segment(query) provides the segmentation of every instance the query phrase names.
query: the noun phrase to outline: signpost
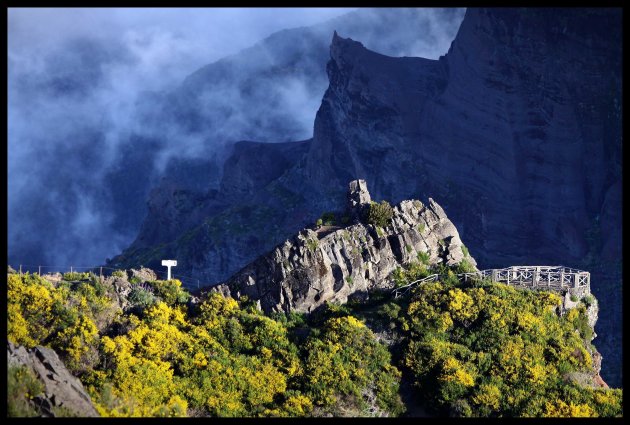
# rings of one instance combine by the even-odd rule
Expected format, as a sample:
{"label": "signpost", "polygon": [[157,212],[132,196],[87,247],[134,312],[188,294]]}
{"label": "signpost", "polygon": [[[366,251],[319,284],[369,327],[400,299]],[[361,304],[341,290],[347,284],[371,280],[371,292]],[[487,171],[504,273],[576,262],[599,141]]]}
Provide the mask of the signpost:
{"label": "signpost", "polygon": [[168,269],[167,276],[167,280],[171,280],[171,267],[177,266],[177,261],[175,260],[162,260],[162,266],[166,266]]}

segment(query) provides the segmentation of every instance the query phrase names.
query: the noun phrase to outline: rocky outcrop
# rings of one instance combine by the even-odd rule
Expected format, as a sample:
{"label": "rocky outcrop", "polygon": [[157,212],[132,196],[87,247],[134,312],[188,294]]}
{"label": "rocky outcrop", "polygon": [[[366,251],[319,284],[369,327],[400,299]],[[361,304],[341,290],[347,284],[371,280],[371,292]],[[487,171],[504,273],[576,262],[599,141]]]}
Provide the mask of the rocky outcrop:
{"label": "rocky outcrop", "polygon": [[[417,200],[406,200],[395,206],[391,223],[382,229],[370,224],[358,223],[323,235],[310,229],[304,229],[293,238],[285,242],[244,268],[225,283],[212,289],[237,299],[245,295],[250,299],[257,300],[264,311],[289,311],[310,312],[327,302],[345,302],[351,297],[366,297],[371,290],[391,288],[390,274],[398,268],[418,260],[419,253],[428,254],[430,264],[459,264],[465,256],[457,230],[437,203],[431,199],[427,207]],[[357,216],[357,212],[365,209],[371,199],[364,180],[350,182],[348,214]],[[471,264],[476,264],[473,258],[467,257]]]}
{"label": "rocky outcrop", "polygon": [[350,220],[353,222],[359,221],[364,216],[366,208],[371,204],[371,197],[367,189],[367,183],[363,180],[354,180],[350,182],[348,192],[346,209],[349,213]]}
{"label": "rocky outcrop", "polygon": [[32,401],[33,405],[38,408],[42,416],[54,417],[57,411],[64,411],[65,415],[88,417],[94,417],[99,416],[81,382],[68,371],[54,350],[46,347],[38,346],[30,349],[20,346],[16,346],[8,340],[7,349],[7,361],[10,366],[25,366],[34,372],[35,376],[44,384],[44,394],[36,396]]}
{"label": "rocky outcrop", "polygon": [[[566,379],[570,380],[580,385],[595,388],[609,388],[608,384],[604,381],[600,374],[602,367],[603,355],[591,344],[587,344],[587,350],[590,354],[592,358],[592,367],[590,371],[574,372],[567,375]],[[595,326],[598,320],[599,308],[599,302],[592,294],[588,294],[590,299],[586,304],[586,314],[588,325],[592,330],[591,342],[598,336],[595,330]],[[562,309],[564,314],[569,310],[584,305],[584,299],[578,299],[572,300],[569,292],[564,294]]]}

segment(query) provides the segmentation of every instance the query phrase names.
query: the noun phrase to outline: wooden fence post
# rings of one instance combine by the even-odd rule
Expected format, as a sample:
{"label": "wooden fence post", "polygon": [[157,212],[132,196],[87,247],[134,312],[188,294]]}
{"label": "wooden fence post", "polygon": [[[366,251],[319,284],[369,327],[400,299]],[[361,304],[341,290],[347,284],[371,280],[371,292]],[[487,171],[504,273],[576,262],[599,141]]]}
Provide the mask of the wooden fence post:
{"label": "wooden fence post", "polygon": [[20,263],[19,268],[19,274],[21,277],[22,273],[22,266]]}

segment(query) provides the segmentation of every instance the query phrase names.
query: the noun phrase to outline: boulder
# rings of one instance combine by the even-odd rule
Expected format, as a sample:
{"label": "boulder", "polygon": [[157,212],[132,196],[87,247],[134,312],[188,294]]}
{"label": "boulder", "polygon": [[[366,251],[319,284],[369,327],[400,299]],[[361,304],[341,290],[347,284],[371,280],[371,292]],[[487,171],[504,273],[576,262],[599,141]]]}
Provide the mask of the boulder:
{"label": "boulder", "polygon": [[7,360],[9,365],[22,366],[28,367],[44,385],[44,394],[40,394],[34,402],[42,416],[55,417],[55,407],[64,408],[65,412],[75,416],[90,417],[95,417],[99,415],[92,403],[91,399],[85,390],[81,382],[69,372],[54,350],[46,347],[39,346],[29,349],[22,346],[17,346],[8,340],[7,349]]}

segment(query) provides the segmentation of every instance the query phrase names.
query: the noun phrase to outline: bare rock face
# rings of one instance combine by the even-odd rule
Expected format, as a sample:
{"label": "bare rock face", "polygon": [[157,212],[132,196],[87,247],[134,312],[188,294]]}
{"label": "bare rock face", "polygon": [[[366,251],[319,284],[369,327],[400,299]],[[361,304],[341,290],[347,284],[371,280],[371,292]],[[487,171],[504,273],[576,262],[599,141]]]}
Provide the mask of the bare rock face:
{"label": "bare rock face", "polygon": [[[397,268],[418,260],[419,253],[428,253],[430,264],[457,265],[465,256],[457,230],[447,217],[442,208],[432,199],[427,207],[417,200],[406,200],[395,206],[392,221],[384,230],[368,224],[358,223],[324,235],[307,228],[247,266],[226,282],[212,289],[235,298],[245,295],[250,299],[257,300],[264,312],[287,311],[309,312],[327,302],[346,302],[351,296],[366,297],[371,290],[391,288],[390,274]],[[364,181],[352,181],[348,195],[351,200],[348,207],[355,207],[371,199]],[[468,257],[469,263],[476,265],[475,259]]]}
{"label": "bare rock face", "polygon": [[371,201],[371,197],[367,189],[367,185],[365,180],[354,180],[350,182],[347,197],[347,210],[350,214],[352,221],[359,220],[361,217],[366,207],[370,205]]}
{"label": "bare rock face", "polygon": [[87,417],[95,417],[99,416],[81,382],[69,372],[54,350],[46,347],[38,346],[28,350],[22,346],[16,346],[8,340],[7,349],[7,360],[9,365],[26,366],[33,371],[36,377],[43,382],[45,388],[43,397],[39,396],[36,403],[40,410],[42,416],[55,417],[54,407],[64,408],[72,415]]}

